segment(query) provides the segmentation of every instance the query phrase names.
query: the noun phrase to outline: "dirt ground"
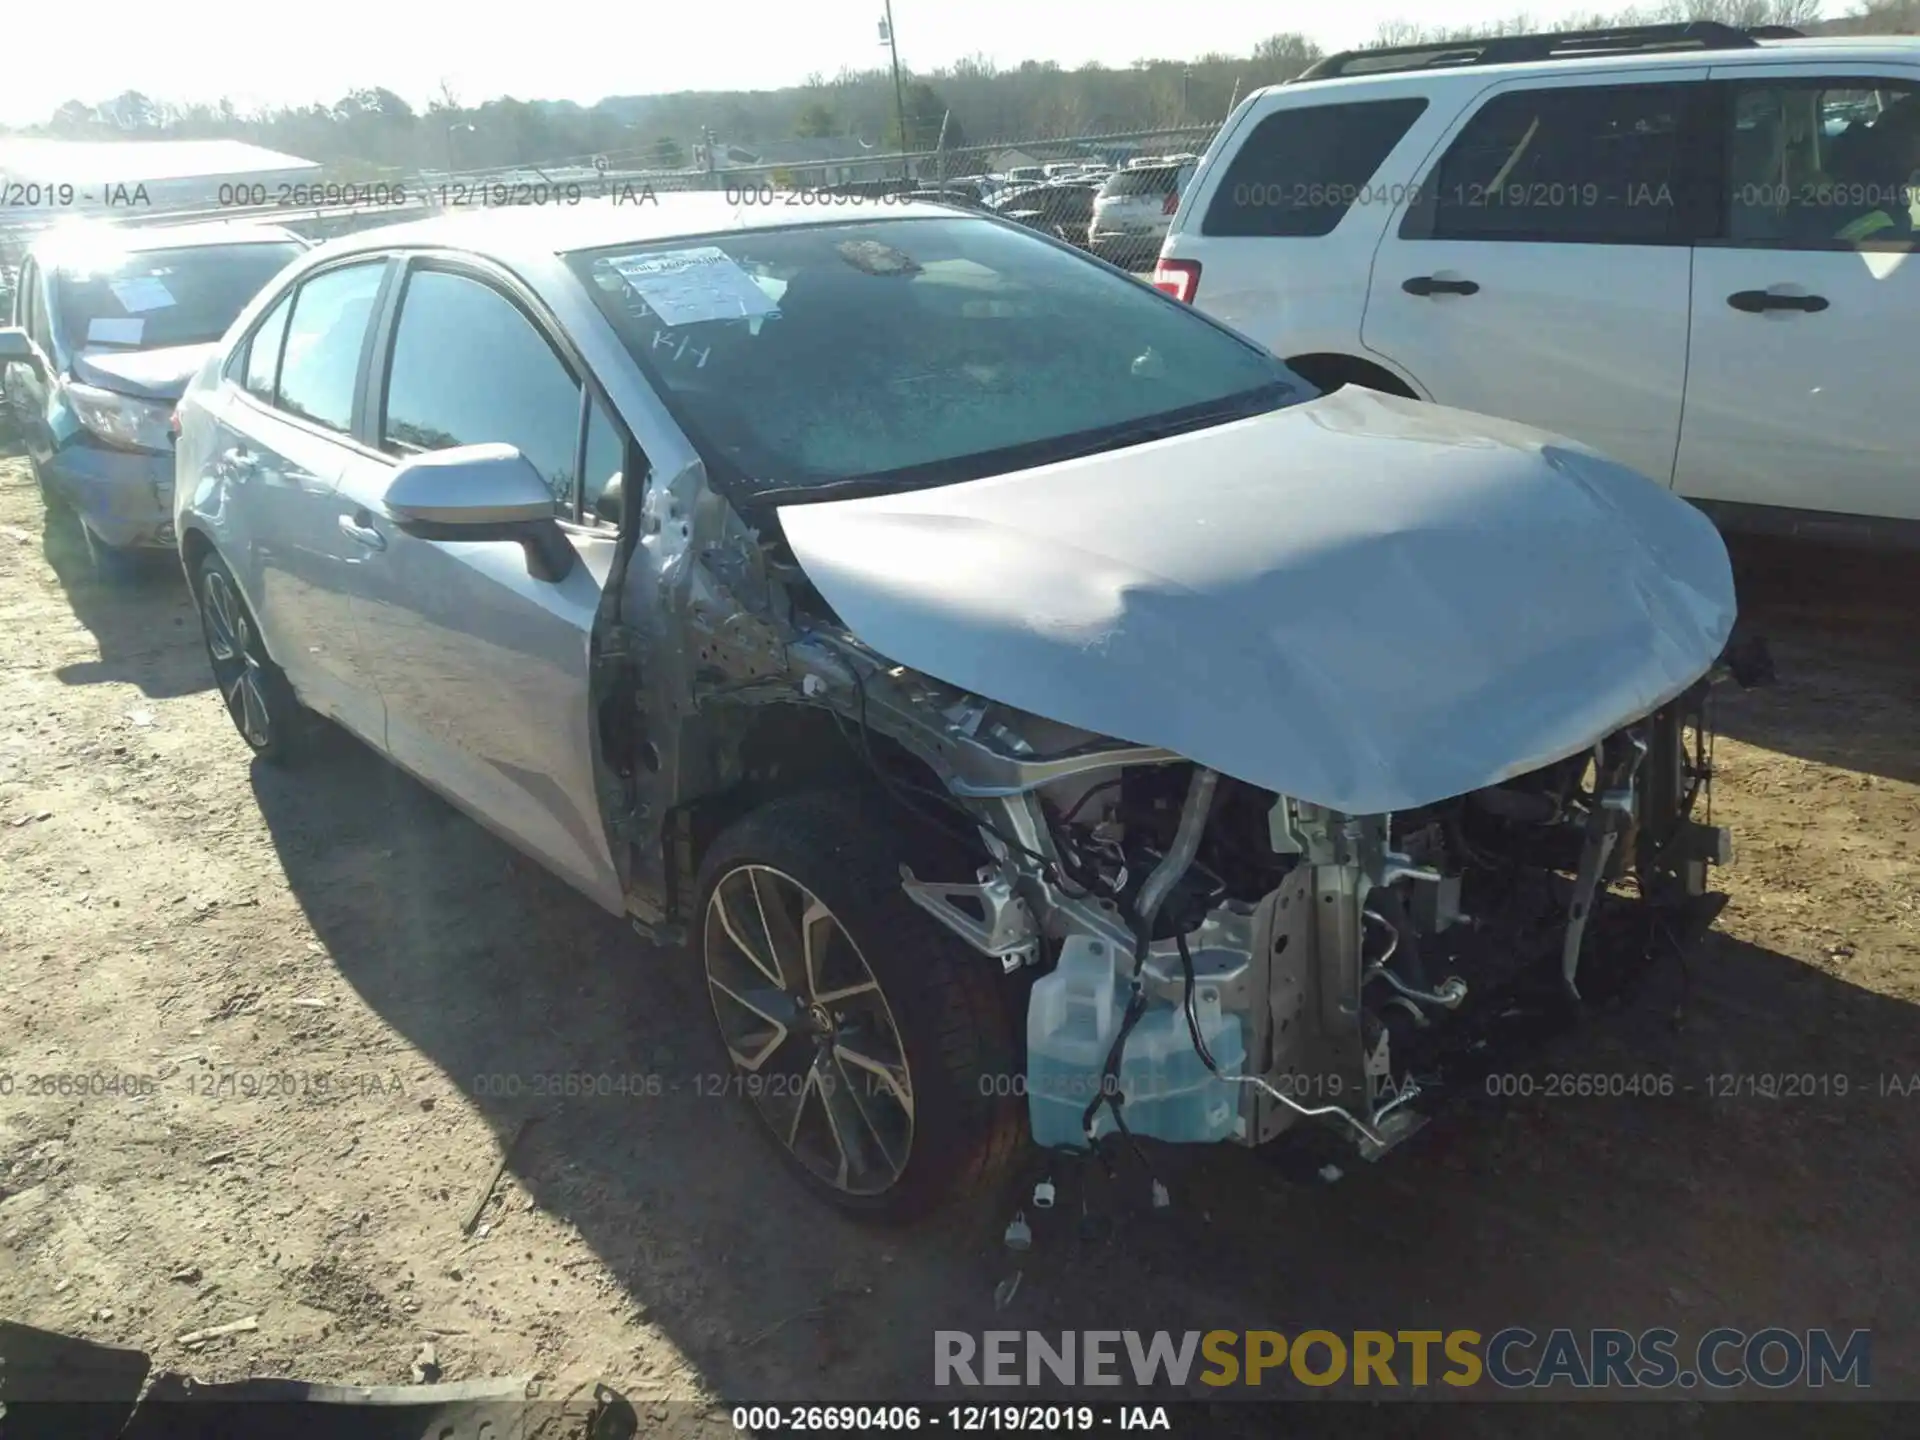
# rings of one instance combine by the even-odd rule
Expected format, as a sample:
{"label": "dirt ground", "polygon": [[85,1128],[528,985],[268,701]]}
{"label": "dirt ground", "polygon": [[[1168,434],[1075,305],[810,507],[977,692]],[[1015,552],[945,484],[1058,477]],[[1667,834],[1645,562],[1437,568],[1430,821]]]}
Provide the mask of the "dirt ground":
{"label": "dirt ground", "polygon": [[[1920,614],[1907,564],[1779,548],[1742,550],[1749,622],[1773,641],[1778,684],[1722,697],[1714,814],[1737,835],[1730,908],[1684,969],[1668,963],[1630,1003],[1528,1057],[1526,1072],[1673,1075],[1670,1097],[1464,1100],[1386,1160],[1328,1184],[1259,1152],[1159,1152],[1173,1210],[1075,1174],[1024,1257],[1000,1244],[1012,1201],[904,1233],[862,1230],[808,1201],[775,1165],[737,1102],[698,1093],[716,1058],[684,959],[657,951],[344,737],[305,773],[253,766],[215,697],[185,590],[170,564],[122,592],[93,587],[62,534],[47,536],[24,461],[0,461],[0,1069],[0,1316],[149,1350],[160,1364],[216,1380],[263,1374],[401,1383],[424,1342],[448,1379],[533,1374],[550,1397],[602,1378],[638,1403],[932,1398],[933,1329],[1478,1327],[1871,1328],[1875,1395],[1920,1398],[1914,1207],[1920,1188]],[[461,1226],[524,1117],[536,1075],[643,1076],[627,1093],[562,1101],[526,1131],[474,1235]],[[1810,1095],[1764,1098],[1710,1076],[1823,1076]],[[179,1335],[246,1317],[258,1328],[189,1349]],[[28,1093],[37,1076],[81,1077],[80,1093]],[[1081,1195],[1107,1233],[1086,1238],[1069,1220]],[[1018,1269],[1022,1285],[1002,1312],[992,1292]]]}

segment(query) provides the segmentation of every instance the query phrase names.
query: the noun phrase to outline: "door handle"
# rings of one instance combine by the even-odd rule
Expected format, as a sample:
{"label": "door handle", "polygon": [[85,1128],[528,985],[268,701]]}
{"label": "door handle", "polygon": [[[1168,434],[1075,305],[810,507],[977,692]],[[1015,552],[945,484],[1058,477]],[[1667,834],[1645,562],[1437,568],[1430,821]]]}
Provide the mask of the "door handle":
{"label": "door handle", "polygon": [[1814,295],[1800,296],[1784,295],[1762,290],[1747,290],[1728,295],[1727,302],[1730,306],[1743,312],[1756,314],[1772,310],[1798,311],[1806,313],[1816,313],[1829,308],[1829,301],[1825,297]]}
{"label": "door handle", "polygon": [[1402,288],[1408,294],[1425,297],[1441,294],[1469,296],[1477,293],[1480,288],[1477,282],[1466,280],[1451,280],[1430,276],[1417,276],[1403,281]]}
{"label": "door handle", "polygon": [[[386,549],[386,538],[372,525],[370,512],[362,510],[351,516],[343,515],[338,518],[338,525],[341,532],[366,547],[378,551]],[[361,523],[363,519],[369,523]]]}

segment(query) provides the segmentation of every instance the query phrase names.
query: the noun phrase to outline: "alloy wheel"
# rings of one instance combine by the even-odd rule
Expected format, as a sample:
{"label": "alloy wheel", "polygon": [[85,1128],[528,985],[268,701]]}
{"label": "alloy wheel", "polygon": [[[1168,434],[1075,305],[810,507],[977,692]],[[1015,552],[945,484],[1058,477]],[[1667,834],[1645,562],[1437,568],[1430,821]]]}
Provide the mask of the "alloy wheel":
{"label": "alloy wheel", "polygon": [[202,609],[209,651],[218,685],[230,714],[244,738],[257,749],[264,749],[272,742],[272,726],[262,670],[249,615],[224,575],[212,569],[204,576]]}
{"label": "alloy wheel", "polygon": [[736,1069],[735,1086],[753,1102],[761,1118],[794,1158],[818,1179],[849,1196],[874,1196],[896,1185],[907,1166],[914,1134],[914,1092],[904,1046],[887,1000],[860,950],[826,904],[791,876],[767,866],[741,863],[725,873],[712,888],[703,925],[703,959],[716,1022]]}

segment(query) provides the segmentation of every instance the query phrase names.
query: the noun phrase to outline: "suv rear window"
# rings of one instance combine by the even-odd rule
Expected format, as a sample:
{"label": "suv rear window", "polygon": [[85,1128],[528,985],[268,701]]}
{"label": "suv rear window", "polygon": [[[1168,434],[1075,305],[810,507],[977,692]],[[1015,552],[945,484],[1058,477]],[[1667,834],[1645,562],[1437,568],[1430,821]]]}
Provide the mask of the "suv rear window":
{"label": "suv rear window", "polygon": [[1144,167],[1117,172],[1108,179],[1100,192],[1102,198],[1123,198],[1143,196],[1163,196],[1176,190],[1180,167],[1174,166]]}
{"label": "suv rear window", "polygon": [[1228,237],[1309,237],[1329,234],[1366,190],[1379,166],[1428,105],[1425,98],[1408,98],[1288,108],[1273,112],[1260,121],[1236,150],[1211,200],[1202,225],[1202,235]]}

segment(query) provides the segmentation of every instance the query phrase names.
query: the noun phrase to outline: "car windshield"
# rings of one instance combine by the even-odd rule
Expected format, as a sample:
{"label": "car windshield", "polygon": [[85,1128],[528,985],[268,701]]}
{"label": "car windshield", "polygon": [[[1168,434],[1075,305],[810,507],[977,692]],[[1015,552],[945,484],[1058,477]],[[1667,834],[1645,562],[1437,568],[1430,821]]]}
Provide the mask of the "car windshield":
{"label": "car windshield", "polygon": [[54,277],[55,305],[63,338],[72,346],[147,349],[208,343],[220,339],[243,308],[275,274],[302,252],[297,243],[262,241],[113,254],[87,264],[63,264]]}
{"label": "car windshield", "polygon": [[1143,285],[1000,221],[955,217],[808,225],[581,252],[567,257],[624,343],[716,471],[715,481],[746,501],[778,492],[784,501],[957,481],[1091,452],[1278,407],[1314,393],[1274,357]]}

